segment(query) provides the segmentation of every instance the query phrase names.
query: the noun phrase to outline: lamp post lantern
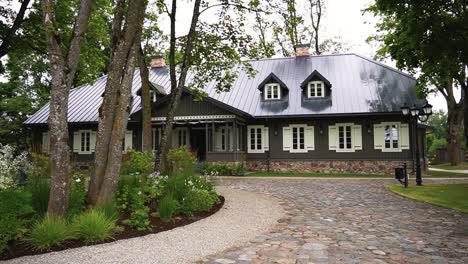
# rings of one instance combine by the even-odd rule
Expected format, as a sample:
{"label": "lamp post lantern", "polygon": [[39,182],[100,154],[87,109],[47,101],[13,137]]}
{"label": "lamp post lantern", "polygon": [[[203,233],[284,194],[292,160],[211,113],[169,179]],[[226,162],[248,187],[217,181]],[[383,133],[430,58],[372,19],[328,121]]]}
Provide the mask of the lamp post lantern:
{"label": "lamp post lantern", "polygon": [[411,108],[406,104],[400,108],[404,116],[409,116],[410,121],[412,125],[415,136],[416,168],[416,184],[420,186],[422,185],[421,168],[420,155],[418,135],[417,126],[417,121],[426,122],[431,114],[432,116],[432,106],[427,101],[422,107],[418,107],[415,105]]}

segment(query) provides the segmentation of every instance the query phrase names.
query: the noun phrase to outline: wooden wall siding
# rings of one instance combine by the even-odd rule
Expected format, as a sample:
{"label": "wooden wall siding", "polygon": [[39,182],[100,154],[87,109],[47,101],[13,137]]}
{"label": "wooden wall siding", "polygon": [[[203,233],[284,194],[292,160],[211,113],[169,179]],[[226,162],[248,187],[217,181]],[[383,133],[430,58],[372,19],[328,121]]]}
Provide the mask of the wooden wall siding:
{"label": "wooden wall siding", "polygon": [[[271,160],[375,160],[379,159],[386,160],[400,160],[411,159],[412,155],[411,150],[404,150],[401,152],[383,152],[379,150],[374,150],[373,137],[373,124],[382,122],[393,121],[406,122],[401,117],[393,116],[387,117],[359,117],[337,118],[328,117],[328,119],[320,118],[268,119],[270,143],[270,151],[269,155]],[[329,150],[328,139],[328,126],[337,123],[352,123],[362,125],[362,135],[363,149],[352,152],[337,152]],[[292,124],[305,124],[314,126],[315,150],[304,153],[291,153],[283,150],[283,131],[282,127]],[[267,160],[267,153],[247,153],[247,160]],[[251,120],[250,124],[265,124],[265,121],[253,122]],[[370,127],[372,133],[368,134],[368,126]],[[321,125],[323,133],[320,135]]]}
{"label": "wooden wall siding", "polygon": [[246,153],[244,152],[208,152],[207,155],[206,161],[211,162],[236,162],[245,161],[246,159]]}
{"label": "wooden wall siding", "polygon": [[[193,97],[190,94],[184,93],[178,106],[176,110],[176,116],[185,116],[208,115],[220,115],[233,114],[228,111],[203,100],[197,102],[193,101]],[[164,105],[159,106],[153,110],[152,117],[165,117],[167,110],[167,104],[162,104]]]}

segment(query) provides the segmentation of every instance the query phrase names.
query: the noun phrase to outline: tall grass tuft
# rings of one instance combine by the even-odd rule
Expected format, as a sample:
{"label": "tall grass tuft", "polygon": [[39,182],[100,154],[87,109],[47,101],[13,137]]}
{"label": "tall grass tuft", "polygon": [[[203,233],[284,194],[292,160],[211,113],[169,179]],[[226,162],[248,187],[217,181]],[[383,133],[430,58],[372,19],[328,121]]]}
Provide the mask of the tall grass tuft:
{"label": "tall grass tuft", "polygon": [[114,238],[112,236],[116,227],[116,219],[111,218],[101,211],[96,209],[91,209],[77,216],[73,224],[74,228],[79,239],[80,239],[87,243],[97,242],[106,240]]}
{"label": "tall grass tuft", "polygon": [[64,241],[75,238],[74,234],[73,229],[70,229],[65,219],[60,217],[48,216],[47,214],[42,220],[37,222],[33,227],[29,236],[27,240],[35,249],[42,250],[46,250],[51,248],[55,246],[60,246]]}

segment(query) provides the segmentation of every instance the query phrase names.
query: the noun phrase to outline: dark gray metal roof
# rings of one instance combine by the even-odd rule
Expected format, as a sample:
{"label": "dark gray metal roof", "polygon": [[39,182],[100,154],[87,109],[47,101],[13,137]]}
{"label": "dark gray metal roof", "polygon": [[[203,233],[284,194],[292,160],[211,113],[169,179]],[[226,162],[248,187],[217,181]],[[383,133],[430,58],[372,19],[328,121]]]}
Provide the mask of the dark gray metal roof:
{"label": "dark gray metal roof", "polygon": [[[210,98],[256,117],[293,116],[312,115],[377,113],[398,112],[403,104],[413,105],[420,102],[416,99],[414,87],[416,81],[413,77],[383,64],[355,54],[343,54],[341,55],[332,55],[270,59],[251,61],[253,68],[257,70],[256,77],[249,79],[246,73],[241,71],[231,90],[227,92],[216,93],[214,82],[209,84],[204,88]],[[98,109],[102,100],[101,96],[104,91],[107,76],[101,76],[94,84],[72,89],[70,93],[68,118],[70,122],[98,122]],[[318,72],[332,84],[331,94],[329,98],[309,100],[304,100],[300,84],[314,71]],[[288,95],[285,101],[266,102],[261,100],[261,91],[257,89],[259,84],[272,73],[277,76],[289,89]],[[170,94],[170,82],[168,68],[156,68],[150,70],[150,80],[153,84],[164,88]],[[136,94],[141,85],[139,72],[136,68],[132,89],[133,103],[131,110],[131,114],[140,110],[140,97]],[[49,104],[47,104],[24,122],[26,124],[47,123]]]}

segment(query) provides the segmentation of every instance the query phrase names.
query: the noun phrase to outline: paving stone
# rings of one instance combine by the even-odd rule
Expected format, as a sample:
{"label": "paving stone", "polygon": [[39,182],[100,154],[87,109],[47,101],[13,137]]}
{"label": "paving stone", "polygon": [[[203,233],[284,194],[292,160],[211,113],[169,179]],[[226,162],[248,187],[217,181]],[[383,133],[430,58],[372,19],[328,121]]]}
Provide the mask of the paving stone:
{"label": "paving stone", "polygon": [[[387,184],[393,184],[394,180],[382,179],[255,179],[241,179],[223,180],[223,185],[277,197],[285,210],[286,214],[271,231],[258,236],[247,245],[220,253],[207,258],[202,262],[215,264],[234,263],[331,263],[367,263],[371,264],[388,263],[421,263],[444,264],[449,263],[460,264],[468,263],[468,235],[465,230],[468,225],[468,217],[455,211],[408,199],[390,193],[387,188]],[[468,182],[460,179],[445,179],[443,183],[454,182]],[[426,178],[425,183],[437,182]]]}

